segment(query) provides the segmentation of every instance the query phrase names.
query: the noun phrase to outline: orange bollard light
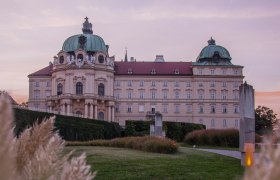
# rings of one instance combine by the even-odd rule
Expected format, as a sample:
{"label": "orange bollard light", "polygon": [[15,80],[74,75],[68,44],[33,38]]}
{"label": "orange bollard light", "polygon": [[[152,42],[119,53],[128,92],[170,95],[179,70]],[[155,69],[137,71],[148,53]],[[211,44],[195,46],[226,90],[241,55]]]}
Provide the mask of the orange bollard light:
{"label": "orange bollard light", "polygon": [[245,148],[244,146],[245,150],[245,163],[246,167],[251,167],[253,165],[254,159],[254,148],[255,148],[253,143],[245,143]]}

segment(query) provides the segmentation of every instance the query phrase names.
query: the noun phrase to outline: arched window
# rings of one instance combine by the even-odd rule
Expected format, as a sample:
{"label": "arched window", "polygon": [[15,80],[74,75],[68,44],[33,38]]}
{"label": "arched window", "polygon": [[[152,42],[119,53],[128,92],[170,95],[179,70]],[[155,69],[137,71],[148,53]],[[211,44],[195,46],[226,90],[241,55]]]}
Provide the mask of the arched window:
{"label": "arched window", "polygon": [[81,82],[77,82],[76,85],[76,95],[82,95],[83,93],[83,84]]}
{"label": "arched window", "polygon": [[80,59],[82,62],[83,58],[83,55],[82,54],[78,54],[77,59]]}
{"label": "arched window", "polygon": [[59,62],[60,64],[64,63],[64,56],[61,55],[59,58]]}
{"label": "arched window", "polygon": [[103,55],[99,55],[98,58],[98,62],[102,64],[103,62],[104,64],[104,56]]}
{"label": "arched window", "polygon": [[103,112],[99,112],[98,115],[98,119],[100,120],[104,120],[104,113]]}
{"label": "arched window", "polygon": [[63,86],[60,82],[57,86],[57,95],[59,95],[63,94]]}
{"label": "arched window", "polygon": [[105,94],[105,87],[103,83],[100,83],[98,86],[98,95],[100,96],[104,96]]}
{"label": "arched window", "polygon": [[80,115],[81,117],[82,113],[81,111],[77,111],[76,113],[79,117]]}

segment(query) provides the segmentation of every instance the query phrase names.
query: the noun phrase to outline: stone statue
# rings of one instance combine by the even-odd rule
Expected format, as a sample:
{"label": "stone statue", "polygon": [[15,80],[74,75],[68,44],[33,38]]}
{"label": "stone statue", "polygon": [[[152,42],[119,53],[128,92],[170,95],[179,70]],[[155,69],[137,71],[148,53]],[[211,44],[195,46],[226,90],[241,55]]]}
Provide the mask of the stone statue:
{"label": "stone statue", "polygon": [[66,59],[67,59],[67,62],[69,66],[72,62],[71,59],[72,58],[68,55]]}

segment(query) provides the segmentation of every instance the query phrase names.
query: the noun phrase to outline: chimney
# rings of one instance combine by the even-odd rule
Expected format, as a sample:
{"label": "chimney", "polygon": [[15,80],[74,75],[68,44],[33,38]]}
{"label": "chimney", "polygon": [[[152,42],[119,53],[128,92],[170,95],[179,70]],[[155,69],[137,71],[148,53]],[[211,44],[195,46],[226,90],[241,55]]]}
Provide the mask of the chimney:
{"label": "chimney", "polygon": [[165,60],[164,61],[164,56],[162,55],[156,55],[155,63],[156,62],[164,62]]}

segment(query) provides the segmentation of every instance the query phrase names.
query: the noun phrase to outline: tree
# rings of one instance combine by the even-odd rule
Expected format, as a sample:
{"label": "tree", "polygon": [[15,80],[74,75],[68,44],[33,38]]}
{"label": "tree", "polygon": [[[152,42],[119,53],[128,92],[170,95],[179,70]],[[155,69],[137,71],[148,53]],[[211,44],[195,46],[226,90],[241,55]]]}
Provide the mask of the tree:
{"label": "tree", "polygon": [[273,131],[273,128],[277,125],[277,121],[276,116],[277,114],[274,113],[273,110],[267,107],[263,106],[258,106],[255,110],[255,127],[256,133],[261,135],[274,132]]}

